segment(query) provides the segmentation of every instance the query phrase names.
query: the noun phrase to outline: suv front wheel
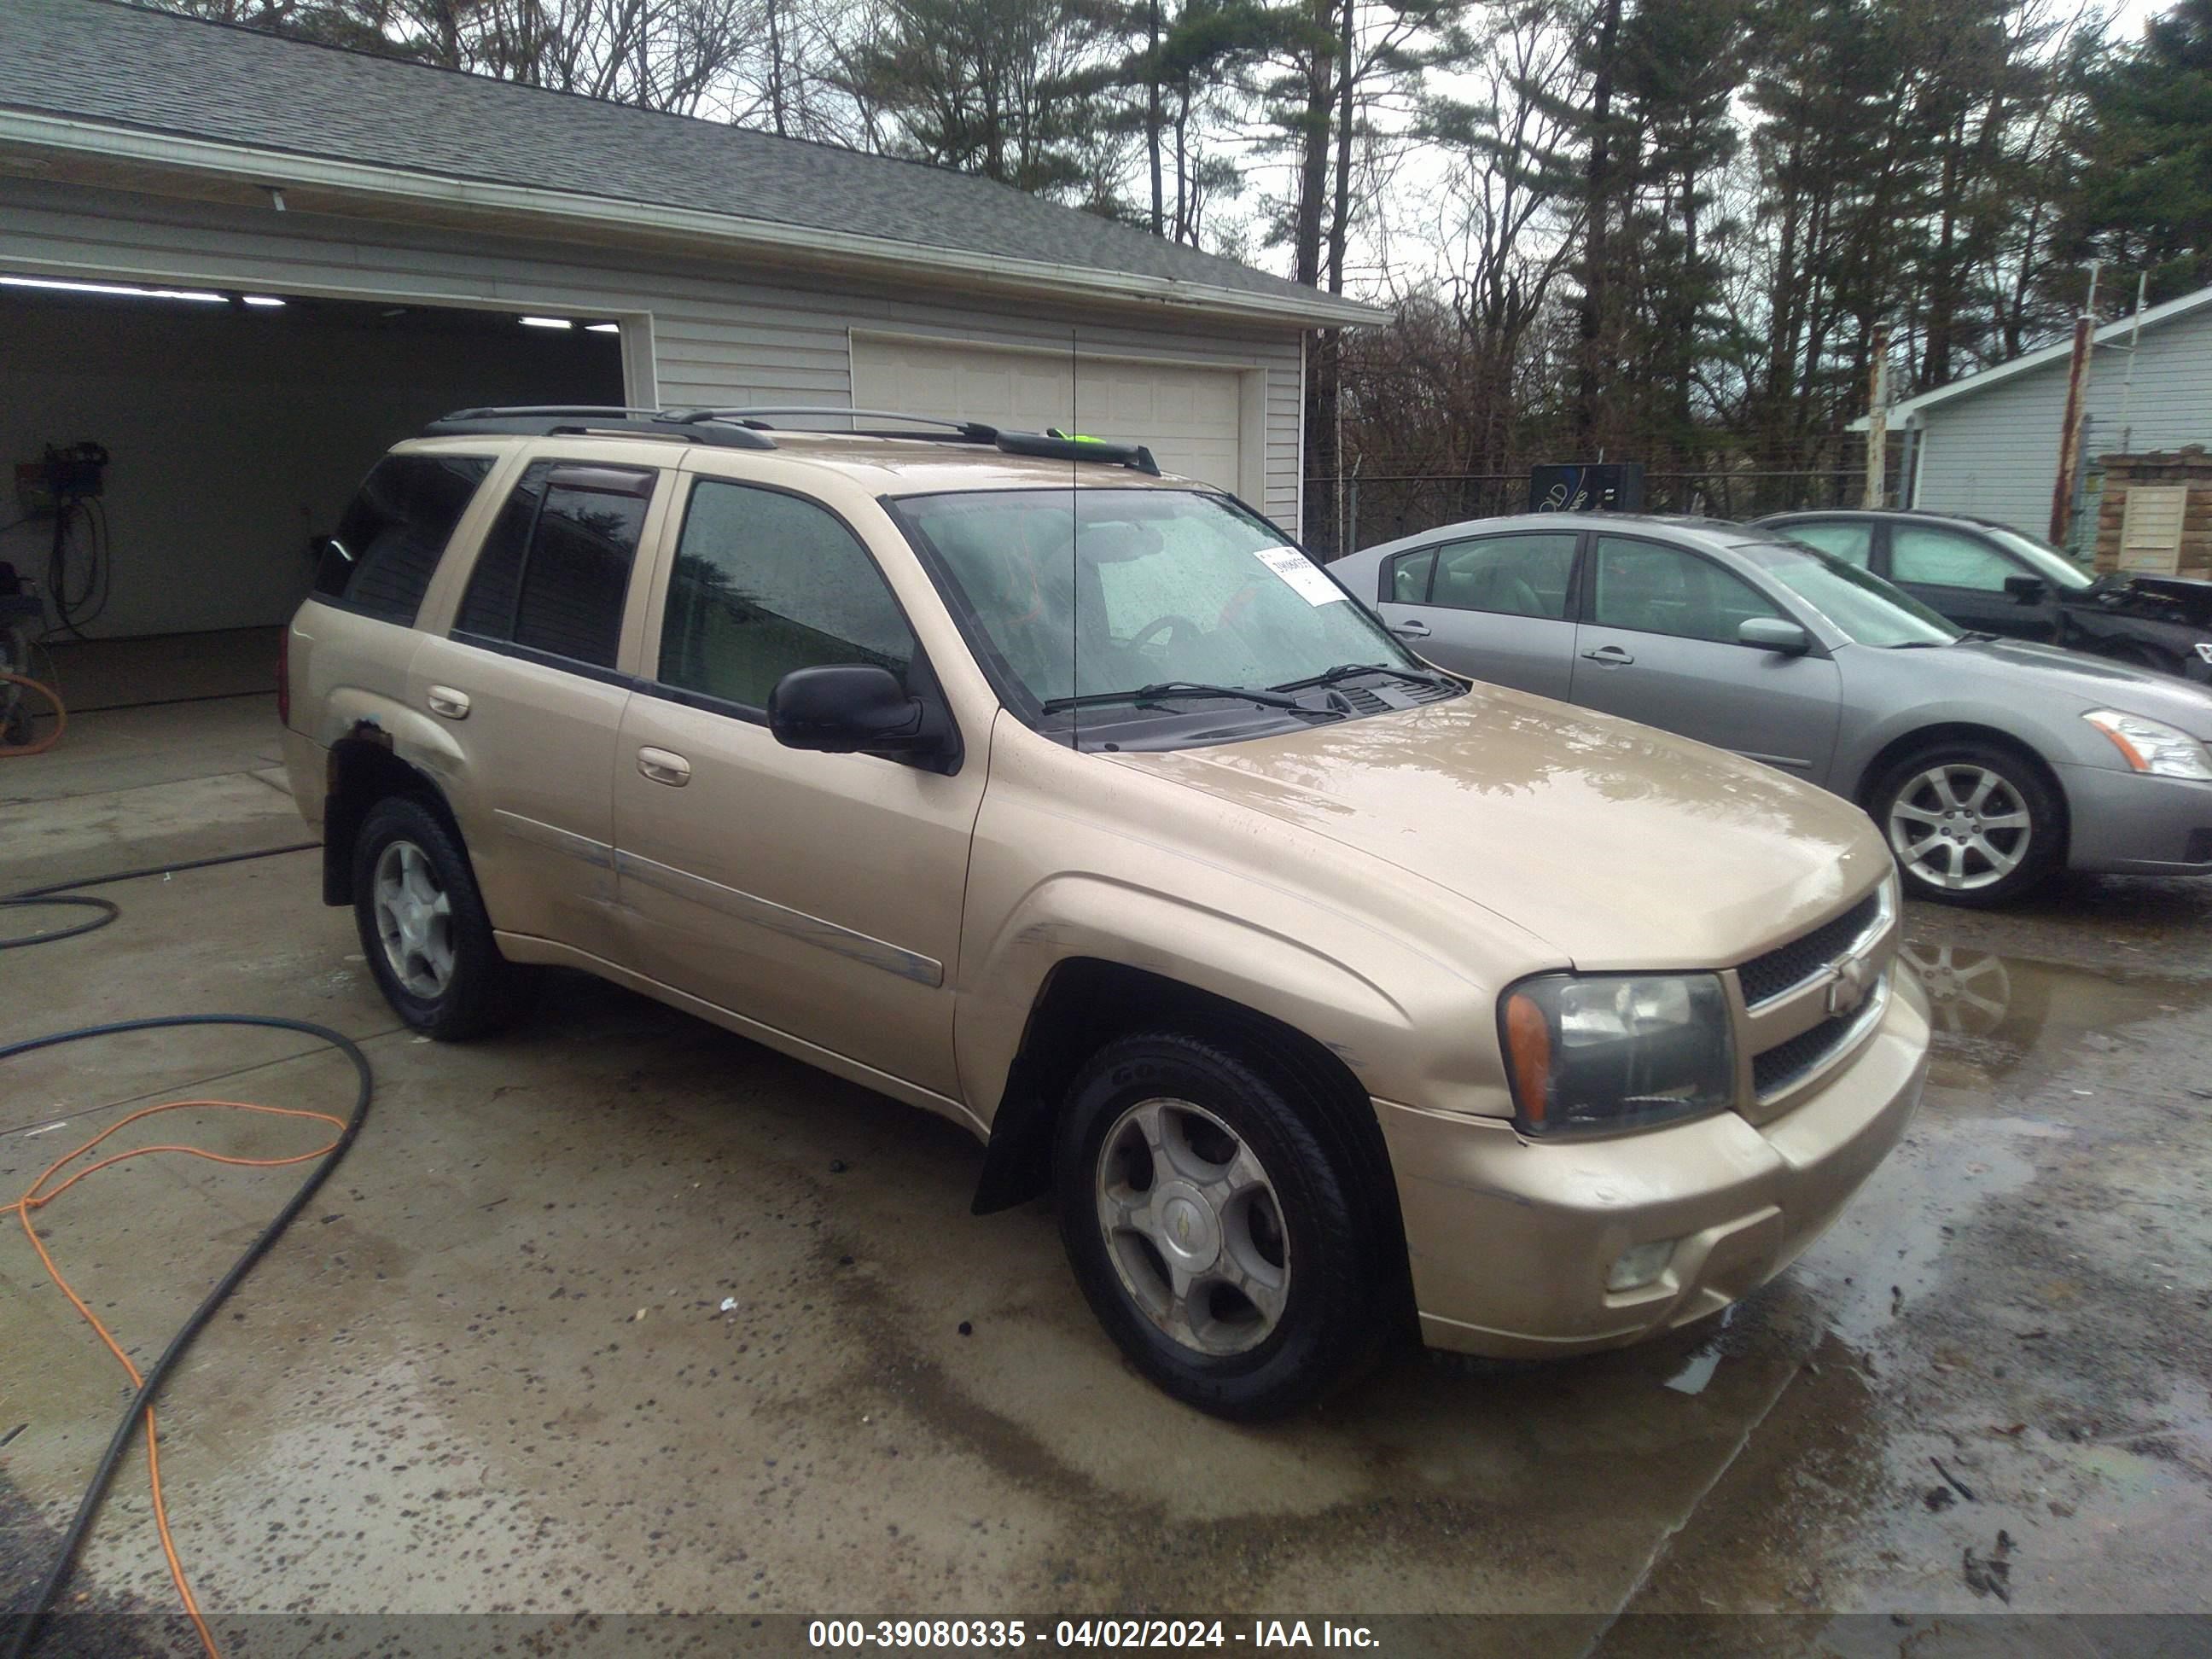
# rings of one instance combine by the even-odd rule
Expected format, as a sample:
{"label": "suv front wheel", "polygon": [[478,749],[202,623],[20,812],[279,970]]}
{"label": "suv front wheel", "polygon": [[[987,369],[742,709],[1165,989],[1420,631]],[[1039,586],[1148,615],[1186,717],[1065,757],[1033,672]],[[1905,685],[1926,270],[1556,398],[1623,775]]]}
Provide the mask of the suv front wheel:
{"label": "suv front wheel", "polygon": [[1333,1160],[1297,1095],[1233,1050],[1176,1032],[1129,1036],[1103,1048],[1073,1080],[1058,1126],[1054,1185],[1062,1237],[1078,1281],[1097,1317],[1137,1368],[1170,1395],[1216,1415],[1248,1420],[1279,1416],[1313,1402],[1352,1376],[1376,1351],[1382,1334],[1381,1252],[1368,1207],[1354,1201],[1354,1180]]}
{"label": "suv front wheel", "polygon": [[366,817],[353,848],[351,885],[358,931],[367,961],[386,1000],[410,1027],[439,1040],[460,1040],[484,1034],[511,1018],[521,999],[521,971],[500,954],[465,854],[442,819],[418,800],[396,796],[379,802]]}

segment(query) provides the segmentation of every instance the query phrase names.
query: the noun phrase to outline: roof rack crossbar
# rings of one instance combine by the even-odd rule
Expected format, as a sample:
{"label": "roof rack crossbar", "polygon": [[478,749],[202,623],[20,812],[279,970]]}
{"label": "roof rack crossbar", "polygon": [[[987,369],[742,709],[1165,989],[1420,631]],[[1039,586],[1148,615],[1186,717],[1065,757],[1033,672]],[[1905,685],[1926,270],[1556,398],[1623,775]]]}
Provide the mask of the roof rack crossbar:
{"label": "roof rack crossbar", "polygon": [[[997,429],[986,423],[898,411],[828,405],[758,405],[737,408],[705,408],[685,411],[682,417],[688,421],[722,420],[765,423],[770,417],[844,418],[856,420],[894,421],[914,425],[944,428],[969,441],[988,443],[995,441]],[[920,436],[924,434],[867,432],[860,435]]]}

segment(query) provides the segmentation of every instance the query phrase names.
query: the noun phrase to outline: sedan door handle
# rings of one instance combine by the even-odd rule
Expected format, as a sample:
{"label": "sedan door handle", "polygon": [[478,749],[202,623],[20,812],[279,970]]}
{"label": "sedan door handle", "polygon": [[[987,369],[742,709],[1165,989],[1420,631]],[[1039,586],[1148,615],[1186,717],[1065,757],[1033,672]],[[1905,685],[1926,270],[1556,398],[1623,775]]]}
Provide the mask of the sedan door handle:
{"label": "sedan door handle", "polygon": [[690,763],[686,758],[672,751],[649,746],[640,749],[637,765],[641,775],[648,780],[668,786],[680,787],[688,783],[691,774]]}
{"label": "sedan door handle", "polygon": [[1417,619],[1411,619],[1389,625],[1389,631],[1400,637],[1411,639],[1425,638],[1431,636],[1431,631],[1427,624]]}
{"label": "sedan door handle", "polygon": [[471,709],[471,698],[464,692],[444,685],[431,685],[426,689],[425,701],[431,712],[448,720],[458,720],[466,718]]}
{"label": "sedan door handle", "polygon": [[1581,653],[1585,659],[1607,665],[1622,665],[1632,664],[1635,659],[1632,654],[1619,645],[1605,645]]}

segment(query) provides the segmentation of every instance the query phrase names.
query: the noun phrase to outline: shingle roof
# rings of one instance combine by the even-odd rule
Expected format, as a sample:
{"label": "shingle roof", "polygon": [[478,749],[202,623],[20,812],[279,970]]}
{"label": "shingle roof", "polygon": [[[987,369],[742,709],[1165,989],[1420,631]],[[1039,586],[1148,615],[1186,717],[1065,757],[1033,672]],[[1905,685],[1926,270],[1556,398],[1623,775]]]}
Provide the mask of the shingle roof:
{"label": "shingle roof", "polygon": [[485,181],[575,197],[692,210],[745,221],[1164,282],[1243,299],[1328,307],[1328,295],[969,174],[339,49],[103,0],[0,0],[0,107],[421,175]]}

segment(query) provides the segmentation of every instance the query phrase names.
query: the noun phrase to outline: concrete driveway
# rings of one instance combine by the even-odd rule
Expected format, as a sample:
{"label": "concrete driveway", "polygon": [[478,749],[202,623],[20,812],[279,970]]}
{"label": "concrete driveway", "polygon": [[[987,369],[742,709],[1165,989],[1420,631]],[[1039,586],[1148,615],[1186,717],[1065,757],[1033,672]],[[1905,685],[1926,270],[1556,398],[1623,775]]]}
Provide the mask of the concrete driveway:
{"label": "concrete driveway", "polygon": [[[399,1030],[364,970],[349,915],[321,907],[311,852],[113,886],[122,920],[87,937],[0,957],[0,1042],[100,1021],[182,1012],[281,1014],[336,1025],[367,1048],[379,1090],[359,1146],[191,1353],[161,1407],[163,1474],[180,1551],[209,1608],[309,1617],[380,1612],[854,1613],[1528,1613],[1503,1645],[1539,1652],[1675,1650],[1678,1630],[1621,1613],[1762,1614],[1710,1627],[1708,1646],[1764,1651],[1841,1640],[1816,1614],[1869,1613],[1870,1652],[1986,1638],[1966,1613],[2212,1612],[2203,1541],[2212,1534],[2212,894],[2192,884],[2080,883],[2014,916],[1914,910],[1908,927],[1945,1029],[1923,1115],[1833,1233],[1729,1322],[1634,1351],[1549,1366],[1464,1370],[1408,1353],[1317,1416],[1261,1430],[1227,1426],[1169,1403],[1124,1367],[1078,1296],[1044,1205],[979,1220],[967,1212],[981,1153],[953,1128],[659,1006],[582,978],[557,978],[523,1029],[481,1046],[436,1047]],[[0,763],[1,887],[302,838],[277,774],[267,699],[87,716],[50,757]],[[146,1358],[289,1193],[296,1174],[151,1158],[103,1172],[40,1216],[56,1257],[129,1346]],[[120,1371],[62,1300],[8,1216],[0,1239],[0,1589],[21,1601],[129,1395]],[[343,1111],[351,1074],[331,1054],[282,1034],[199,1031],[118,1038],[13,1060],[0,1078],[0,1199],[134,1103],[204,1096]],[[122,1474],[74,1586],[90,1607],[173,1607],[137,1459]],[[226,1115],[160,1130],[261,1157],[313,1146],[315,1127]],[[1401,1650],[1465,1651],[1470,1626],[1407,1626]]]}

